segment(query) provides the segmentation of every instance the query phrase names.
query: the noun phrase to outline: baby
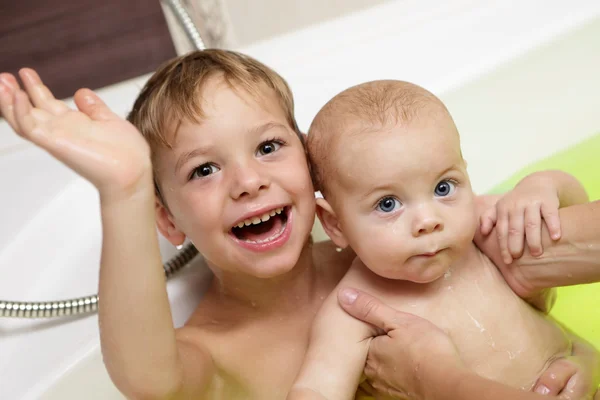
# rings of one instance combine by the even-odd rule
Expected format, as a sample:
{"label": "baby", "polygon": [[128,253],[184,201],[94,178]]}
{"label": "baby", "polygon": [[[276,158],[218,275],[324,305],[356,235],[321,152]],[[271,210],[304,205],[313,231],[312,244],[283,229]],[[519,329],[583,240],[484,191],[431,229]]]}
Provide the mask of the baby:
{"label": "baby", "polygon": [[[355,287],[375,295],[394,308],[426,318],[447,332],[454,342],[466,366],[483,376],[517,388],[531,389],[539,377],[554,360],[570,355],[571,345],[569,335],[558,325],[526,303],[511,290],[495,266],[473,243],[477,222],[473,193],[460,147],[459,134],[449,113],[441,101],[423,88],[401,81],[375,81],[350,88],[335,97],[318,113],[309,130],[308,147],[316,182],[325,199],[319,199],[317,212],[328,235],[341,248],[351,247],[358,257],[337,287]],[[326,300],[315,320],[305,362],[288,398],[353,399],[361,377],[374,329],[348,315],[339,307],[335,291]]]}

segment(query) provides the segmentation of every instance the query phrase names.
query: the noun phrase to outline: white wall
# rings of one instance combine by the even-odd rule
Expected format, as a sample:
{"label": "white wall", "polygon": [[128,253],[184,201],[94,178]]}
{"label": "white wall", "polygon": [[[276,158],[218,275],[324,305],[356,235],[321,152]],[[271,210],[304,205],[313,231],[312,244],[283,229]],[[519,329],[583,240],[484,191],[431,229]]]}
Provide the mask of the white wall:
{"label": "white wall", "polygon": [[229,15],[238,46],[246,46],[257,41],[263,40],[346,14],[359,11],[388,1],[389,0],[223,0]]}

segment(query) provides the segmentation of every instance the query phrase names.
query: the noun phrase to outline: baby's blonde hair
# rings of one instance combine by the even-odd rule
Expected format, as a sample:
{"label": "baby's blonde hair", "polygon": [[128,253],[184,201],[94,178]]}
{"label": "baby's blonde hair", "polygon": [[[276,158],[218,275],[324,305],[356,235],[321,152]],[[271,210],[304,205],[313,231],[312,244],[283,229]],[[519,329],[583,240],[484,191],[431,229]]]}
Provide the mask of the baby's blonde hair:
{"label": "baby's blonde hair", "polygon": [[388,80],[382,80],[364,83],[345,90],[334,97],[318,112],[309,129],[307,144],[315,188],[327,196],[329,183],[336,170],[335,160],[341,137],[377,131],[389,126],[405,125],[418,117],[432,117],[441,113],[451,118],[444,104],[434,95],[425,89],[414,84],[402,81]]}

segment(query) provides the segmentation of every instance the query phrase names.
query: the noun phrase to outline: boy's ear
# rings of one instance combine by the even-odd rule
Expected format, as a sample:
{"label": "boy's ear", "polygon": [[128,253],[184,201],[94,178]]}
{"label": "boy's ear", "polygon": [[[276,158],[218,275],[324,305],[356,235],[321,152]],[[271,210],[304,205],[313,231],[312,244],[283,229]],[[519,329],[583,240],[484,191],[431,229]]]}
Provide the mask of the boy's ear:
{"label": "boy's ear", "polygon": [[175,246],[178,246],[183,244],[186,238],[185,234],[178,229],[173,222],[173,218],[167,208],[163,205],[161,201],[157,198],[155,202],[155,209],[157,225],[159,231],[169,242]]}
{"label": "boy's ear", "polygon": [[329,202],[323,198],[318,198],[316,201],[316,209],[317,215],[325,231],[334,243],[341,248],[347,248],[348,243],[340,227],[339,221]]}

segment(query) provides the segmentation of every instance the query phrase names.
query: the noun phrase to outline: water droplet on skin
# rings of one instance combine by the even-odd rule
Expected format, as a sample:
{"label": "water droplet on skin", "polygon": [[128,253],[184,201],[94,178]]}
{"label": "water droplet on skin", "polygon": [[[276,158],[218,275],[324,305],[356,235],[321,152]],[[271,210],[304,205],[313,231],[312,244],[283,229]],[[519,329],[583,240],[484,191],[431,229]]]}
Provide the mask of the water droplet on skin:
{"label": "water droplet on skin", "polygon": [[451,271],[449,268],[444,274],[444,279],[447,279],[451,277]]}

